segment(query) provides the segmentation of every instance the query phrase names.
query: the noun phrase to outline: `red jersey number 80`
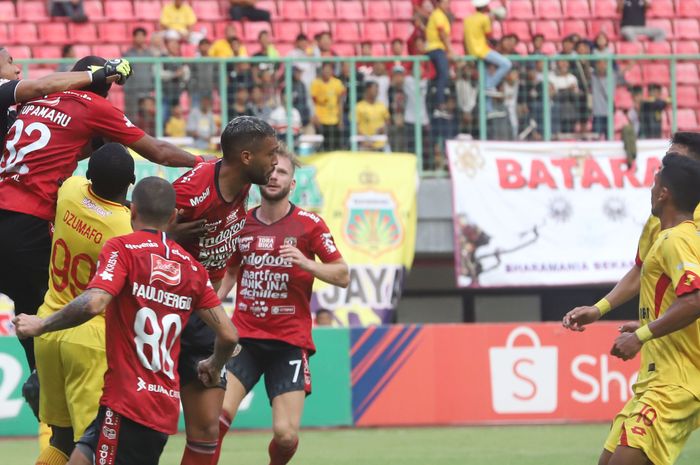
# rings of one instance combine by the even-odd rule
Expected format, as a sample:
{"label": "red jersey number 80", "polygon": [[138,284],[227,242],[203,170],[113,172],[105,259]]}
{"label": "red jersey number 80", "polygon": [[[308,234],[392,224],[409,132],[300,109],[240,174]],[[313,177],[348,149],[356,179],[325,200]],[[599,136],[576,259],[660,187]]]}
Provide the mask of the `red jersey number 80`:
{"label": "red jersey number 80", "polygon": [[[7,140],[6,145],[8,155],[6,160],[0,166],[0,174],[11,173],[27,174],[29,171],[28,165],[22,163],[26,155],[32,152],[42,149],[47,146],[51,138],[51,134],[50,130],[45,124],[38,122],[31,123],[25,127],[23,120],[17,119],[8,132],[8,138],[14,129],[13,137]],[[16,149],[16,145],[24,133],[30,139],[38,132],[39,137],[32,142],[25,145],[18,150]]]}
{"label": "red jersey number 80", "polygon": [[182,328],[181,317],[177,314],[165,314],[160,321],[155,311],[147,307],[143,307],[136,314],[134,326],[136,350],[138,358],[144,367],[156,373],[161,371],[173,381],[175,377],[175,363],[171,355],[171,351],[181,332]]}

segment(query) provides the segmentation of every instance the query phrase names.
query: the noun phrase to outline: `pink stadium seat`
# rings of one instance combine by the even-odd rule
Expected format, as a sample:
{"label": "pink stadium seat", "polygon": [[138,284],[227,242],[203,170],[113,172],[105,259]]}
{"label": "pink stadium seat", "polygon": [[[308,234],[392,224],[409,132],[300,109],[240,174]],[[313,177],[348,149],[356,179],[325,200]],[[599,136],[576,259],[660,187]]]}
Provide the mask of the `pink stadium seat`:
{"label": "pink stadium seat", "polygon": [[[219,5],[217,1],[207,0],[201,0],[197,1],[191,2],[191,6],[192,6],[194,10],[198,20],[202,21],[215,21],[220,19],[224,16],[219,9]],[[140,1],[135,3],[146,3],[142,1]]]}
{"label": "pink stadium seat", "polygon": [[561,9],[561,4],[559,0],[537,0],[535,3],[535,13],[538,19],[561,19],[563,15]]}
{"label": "pink stadium seat", "polygon": [[665,55],[671,54],[671,44],[667,42],[646,42],[646,53],[651,54],[667,54]]}
{"label": "pink stadium seat", "polygon": [[640,65],[635,65],[625,72],[625,79],[629,84],[636,85],[641,85],[643,82],[642,71]]}
{"label": "pink stadium seat", "polygon": [[698,21],[695,19],[675,19],[674,22],[674,27],[675,37],[679,39],[691,39],[696,40],[700,39],[700,30],[698,30]]}
{"label": "pink stadium seat", "polygon": [[257,41],[260,33],[264,31],[271,32],[271,29],[269,24],[265,22],[244,22],[244,40],[249,41]]}
{"label": "pink stadium seat", "polygon": [[693,62],[689,63],[685,62],[683,63],[677,63],[676,67],[677,79],[678,84],[700,84],[700,78],[696,64]]}
{"label": "pink stadium seat", "polygon": [[589,6],[588,0],[563,0],[564,12],[564,18],[578,18],[580,19],[593,17],[592,16]]}
{"label": "pink stadium seat", "polygon": [[49,65],[30,65],[27,74],[31,79],[38,79],[46,76],[55,72],[57,65],[53,64]]}
{"label": "pink stadium seat", "polygon": [[[350,21],[372,19],[376,19],[368,14],[366,17],[361,3],[358,1],[336,1],[337,20]],[[381,2],[376,2],[387,6],[389,6],[389,2],[383,1]]]}
{"label": "pink stadium seat", "polygon": [[126,27],[126,23],[120,23],[105,23],[100,25],[98,32],[100,39],[105,43],[127,43],[131,42],[131,31],[127,31]]}
{"label": "pink stadium seat", "polygon": [[96,29],[94,23],[85,23],[81,24],[75,23],[68,23],[68,35],[71,41],[75,43],[80,43],[89,44],[94,43],[98,41]]}
{"label": "pink stadium seat", "polygon": [[228,25],[233,25],[236,30],[237,36],[242,39],[243,35],[243,27],[241,22],[228,22],[223,21],[215,23],[215,27],[214,34],[215,38],[225,38],[225,30]]}
{"label": "pink stadium seat", "polygon": [[34,58],[43,59],[50,59],[61,58],[61,47],[57,46],[47,46],[42,46],[33,48],[33,54]]}
{"label": "pink stadium seat", "polygon": [[615,40],[618,35],[618,28],[616,22],[612,20],[592,20],[589,24],[589,29],[593,38],[601,32],[604,32],[610,40]]}
{"label": "pink stadium seat", "polygon": [[[73,45],[73,50],[75,54],[78,58],[94,54],[91,46],[87,45]],[[120,55],[114,55],[114,57],[118,57]],[[108,57],[111,58],[113,57]]]}
{"label": "pink stadium seat", "polygon": [[697,41],[678,41],[673,43],[673,52],[676,54],[695,54],[700,53],[700,47]]}
{"label": "pink stadium seat", "polygon": [[[503,32],[506,34],[514,34],[522,41],[529,41],[531,36],[529,25],[529,22],[523,21],[503,21]],[[460,33],[461,37],[463,34],[462,28],[452,28],[457,29]]]}
{"label": "pink stadium seat", "polygon": [[616,110],[614,117],[614,127],[616,132],[619,132],[627,123],[628,125],[628,120],[624,113],[620,110]]}
{"label": "pink stadium seat", "polygon": [[616,53],[624,55],[628,55],[643,54],[644,50],[643,46],[641,42],[618,42],[616,48]]}
{"label": "pink stadium seat", "polygon": [[383,41],[387,40],[387,32],[385,23],[381,22],[375,23],[365,23],[361,25],[362,31],[362,40],[377,41]]}
{"label": "pink stadium seat", "polygon": [[696,131],[698,128],[698,123],[695,110],[689,109],[679,109],[677,113],[677,123],[679,130],[683,130]]}
{"label": "pink stadium seat", "polygon": [[0,23],[0,43],[2,43],[7,44],[11,42],[10,39],[10,32],[7,25],[3,23]]}
{"label": "pink stadium seat", "polygon": [[[273,19],[277,17],[278,13],[276,1],[272,0],[264,0],[256,2],[256,8],[258,8],[269,11]],[[226,10],[221,10],[227,12],[227,8]]]}
{"label": "pink stadium seat", "polygon": [[653,0],[647,8],[646,14],[647,18],[671,18],[675,16],[674,5],[673,0]]}
{"label": "pink stadium seat", "polygon": [[[324,32],[330,32],[331,30],[330,26],[329,26],[328,22],[317,22],[308,21],[302,23],[302,27],[303,27],[306,34],[311,39],[317,34]],[[338,40],[337,38],[334,40]]]}
{"label": "pink stadium seat", "polygon": [[68,42],[68,37],[66,31],[66,25],[63,23],[54,22],[56,23],[45,23],[39,24],[39,37],[42,42],[50,44],[62,44]]}
{"label": "pink stadium seat", "polygon": [[[412,3],[408,0],[396,0],[392,1],[394,18],[402,20],[408,20],[412,18],[413,12],[413,8]],[[454,8],[454,1],[452,5],[453,10]],[[455,14],[459,14],[456,11]]]}
{"label": "pink stadium seat", "polygon": [[616,0],[593,0],[593,16],[597,18],[604,19],[609,19],[618,17],[617,9],[616,4]]}
{"label": "pink stadium seat", "polygon": [[112,87],[108,95],[107,100],[114,106],[123,111],[125,104],[124,92],[122,87],[118,86],[112,86]]}
{"label": "pink stadium seat", "polygon": [[583,37],[588,37],[588,34],[586,26],[586,21],[573,19],[569,19],[561,22],[561,34],[563,38],[567,36],[575,33]]}
{"label": "pink stadium seat", "polygon": [[286,0],[281,3],[281,17],[285,20],[309,20],[306,12],[306,6],[304,1]]}
{"label": "pink stadium seat", "polygon": [[300,32],[300,28],[299,23],[295,22],[273,22],[273,30],[275,39],[281,42],[293,42],[296,38],[296,37]]}
{"label": "pink stadium seat", "polygon": [[668,63],[660,62],[643,63],[644,84],[654,83],[662,85],[668,85],[670,82],[670,75]]}
{"label": "pink stadium seat", "polygon": [[471,14],[475,11],[471,0],[453,0],[450,7],[457,20],[462,20]]}
{"label": "pink stadium seat", "polygon": [[404,40],[408,39],[412,33],[414,28],[412,24],[407,22],[393,22],[390,26],[390,31],[391,38],[398,38]]}
{"label": "pink stadium seat", "polygon": [[355,55],[355,48],[353,44],[347,43],[335,43],[333,46],[333,51],[341,56],[351,56]]}
{"label": "pink stadium seat", "polygon": [[281,56],[286,56],[294,47],[295,46],[291,43],[278,43],[277,42],[276,47],[278,51]]}
{"label": "pink stadium seat", "polygon": [[629,109],[632,107],[633,103],[631,95],[628,90],[622,87],[618,87],[615,92],[615,108],[622,109]]}
{"label": "pink stadium seat", "polygon": [[104,19],[104,14],[102,4],[102,2],[98,0],[88,0],[84,2],[84,9],[85,13],[91,21],[100,20]]}
{"label": "pink stadium seat", "polygon": [[559,40],[561,36],[559,30],[559,26],[557,22],[552,20],[544,20],[540,21],[536,21],[532,23],[532,34],[542,34],[545,38],[545,40]]}
{"label": "pink stadium seat", "polygon": [[516,44],[515,49],[516,54],[523,55],[527,55],[528,51],[526,43],[521,41]]}
{"label": "pink stadium seat", "polygon": [[316,1],[311,2],[309,10],[309,17],[314,20],[332,20],[336,18],[335,11],[334,3],[331,1],[316,0]]}
{"label": "pink stadium seat", "polygon": [[8,22],[12,20],[17,17],[15,9],[14,3],[10,2],[0,2],[0,21],[4,22]]}
{"label": "pink stadium seat", "polygon": [[[116,21],[131,20],[135,18],[132,7],[132,1],[116,0],[111,0],[104,2],[105,12],[105,17],[109,18],[112,21]],[[160,5],[156,2],[136,2],[140,4],[153,3],[158,6],[158,10],[160,13]],[[161,17],[159,13],[158,18]],[[146,17],[141,19],[147,19]]]}
{"label": "pink stadium seat", "polygon": [[113,57],[117,57],[121,56],[122,52],[121,48],[117,45],[94,45],[92,48],[92,54],[108,59]]}
{"label": "pink stadium seat", "polygon": [[535,18],[534,12],[530,0],[510,0],[506,6],[507,10],[507,17],[511,19],[531,19]]}
{"label": "pink stadium seat", "polygon": [[32,56],[30,46],[21,45],[19,46],[13,46],[11,51],[11,55],[12,55],[14,59],[31,58]]}
{"label": "pink stadium seat", "polygon": [[542,49],[542,53],[545,55],[553,55],[557,53],[558,52],[557,48],[557,44],[553,42],[545,42],[543,45]]}
{"label": "pink stadium seat", "polygon": [[689,17],[691,18],[700,16],[700,0],[679,0],[677,4],[677,10],[678,14],[677,17]]}
{"label": "pink stadium seat", "polygon": [[10,24],[9,29],[10,37],[16,41],[21,39],[22,44],[35,44],[39,42],[38,36],[37,29],[36,25],[31,23],[18,23],[16,24]]}
{"label": "pink stadium seat", "polygon": [[333,34],[336,41],[343,42],[347,42],[354,43],[360,41],[360,36],[357,23],[353,22],[348,23],[334,23],[335,28]]}
{"label": "pink stadium seat", "polygon": [[668,40],[674,38],[674,33],[672,28],[671,21],[667,19],[647,19],[646,24],[648,27],[657,28],[663,29],[666,33],[666,39]]}
{"label": "pink stadium seat", "polygon": [[452,27],[451,29],[450,38],[452,42],[456,42],[458,43],[463,42],[464,38],[464,33],[462,28],[456,27]]}
{"label": "pink stadium seat", "polygon": [[678,86],[676,96],[679,107],[684,108],[696,108],[700,107],[700,101],[698,101],[698,94],[696,86]]}
{"label": "pink stadium seat", "polygon": [[[381,1],[377,2],[374,2],[369,2],[365,5],[367,6],[366,13],[367,18],[374,20],[391,20],[394,18],[394,14],[392,10],[390,2]],[[344,3],[343,2],[339,2],[339,5]],[[339,17],[342,18],[342,17],[339,13]]]}
{"label": "pink stadium seat", "polygon": [[17,2],[17,15],[22,21],[33,22],[48,21],[50,18],[46,9],[47,2],[43,1],[24,1],[20,2]]}
{"label": "pink stadium seat", "polygon": [[[134,5],[134,17],[144,20],[159,22],[161,14],[161,6],[159,2],[147,1],[137,1]],[[107,5],[112,2],[106,2],[106,6]]]}

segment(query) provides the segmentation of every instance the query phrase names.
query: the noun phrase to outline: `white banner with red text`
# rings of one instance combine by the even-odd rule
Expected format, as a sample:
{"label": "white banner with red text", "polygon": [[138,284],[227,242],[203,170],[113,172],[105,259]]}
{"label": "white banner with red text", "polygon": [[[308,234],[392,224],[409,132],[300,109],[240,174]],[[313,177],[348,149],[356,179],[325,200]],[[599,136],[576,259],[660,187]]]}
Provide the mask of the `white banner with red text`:
{"label": "white banner with red text", "polygon": [[650,191],[655,174],[668,147],[667,140],[638,141],[636,161],[629,167],[621,142],[557,142],[537,143],[448,141],[447,145],[453,189],[456,276],[459,287],[554,286],[617,282],[634,263],[637,241],[642,228],[650,213]]}

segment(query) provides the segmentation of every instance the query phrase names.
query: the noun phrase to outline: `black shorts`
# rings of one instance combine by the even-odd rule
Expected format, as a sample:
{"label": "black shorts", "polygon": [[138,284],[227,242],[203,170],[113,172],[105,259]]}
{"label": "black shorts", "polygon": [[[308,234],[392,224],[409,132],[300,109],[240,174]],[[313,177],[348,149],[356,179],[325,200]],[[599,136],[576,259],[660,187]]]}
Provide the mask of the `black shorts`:
{"label": "black shorts", "polygon": [[94,465],[157,465],[168,438],[167,434],[152,429],[131,420],[105,406],[101,406],[95,419],[77,443],[77,447],[84,453],[88,450],[94,454]]}
{"label": "black shorts", "polygon": [[265,385],[270,402],[276,397],[287,392],[304,391],[308,397],[311,393],[311,376],[308,361],[308,351],[281,341],[243,338],[240,341],[226,367],[241,383],[247,392],[253,389],[263,374],[265,375]]}
{"label": "black shorts", "polygon": [[[0,266],[0,292],[11,298],[14,302],[16,313],[36,314],[38,309],[42,305],[48,286],[49,275],[48,270],[51,252],[51,245],[50,222],[34,216],[0,209],[0,257],[2,257],[2,266]],[[33,352],[32,338],[21,340],[27,353],[30,369],[35,367]]]}
{"label": "black shorts", "polygon": [[[181,347],[178,365],[178,371],[180,379],[180,385],[185,386],[194,381],[198,380],[197,368],[198,362],[211,356],[214,350],[215,332],[194,312],[190,317],[181,335],[180,343]],[[218,387],[225,389],[226,385],[225,371],[223,371]]]}

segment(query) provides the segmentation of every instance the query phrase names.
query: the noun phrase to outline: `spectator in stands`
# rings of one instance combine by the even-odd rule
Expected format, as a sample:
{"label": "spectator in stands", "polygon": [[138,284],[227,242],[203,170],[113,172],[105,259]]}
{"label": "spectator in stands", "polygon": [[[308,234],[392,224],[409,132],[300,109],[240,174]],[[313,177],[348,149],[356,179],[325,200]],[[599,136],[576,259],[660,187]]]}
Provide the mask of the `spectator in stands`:
{"label": "spectator in stands", "polygon": [[658,84],[652,83],[647,86],[648,97],[642,100],[639,116],[640,127],[639,130],[639,138],[654,139],[661,138],[662,130],[662,123],[663,113],[670,101],[662,97],[662,87]]}
{"label": "spectator in stands", "polygon": [[[127,80],[124,86],[125,106],[125,113],[130,119],[137,120],[140,113],[141,101],[144,97],[149,95],[153,92],[155,87],[153,69],[153,65],[148,63],[131,63],[133,73],[130,79]],[[155,56],[153,49],[149,47],[147,32],[143,27],[137,27],[132,32],[132,46],[124,52],[124,56],[128,58],[135,57],[142,57],[147,58]],[[144,127],[139,124],[138,127]]]}
{"label": "spectator in stands", "polygon": [[461,133],[476,135],[475,126],[476,119],[474,113],[477,107],[478,99],[478,72],[474,62],[464,62],[458,67],[457,78],[455,85],[458,112],[460,116],[459,125]]}
{"label": "spectator in stands", "polygon": [[503,102],[507,112],[513,139],[517,138],[519,128],[518,123],[517,105],[519,89],[519,72],[515,69],[511,69],[504,79],[502,84],[504,97]]}
{"label": "spectator in stands", "polygon": [[518,36],[514,34],[508,34],[503,36],[500,40],[498,44],[498,52],[503,55],[517,55],[516,47],[519,42]]}
{"label": "spectator in stands", "polygon": [[[368,81],[365,85],[363,99],[358,102],[356,106],[356,115],[358,135],[367,138],[374,136],[387,134],[387,125],[390,120],[390,115],[387,106],[382,103],[377,98],[379,88],[376,82],[372,81]],[[359,142],[360,148],[364,150],[383,150],[386,145],[386,141],[377,141],[361,138]]]}
{"label": "spectator in stands", "polygon": [[512,67],[512,63],[506,57],[489,47],[487,36],[492,32],[492,19],[496,17],[489,9],[490,0],[471,0],[476,10],[476,12],[464,19],[464,35],[465,51],[468,51],[469,55],[482,59],[487,63],[494,65],[496,68],[493,73],[488,73],[485,82],[486,92],[492,92],[495,90]]}
{"label": "spectator in stands", "polygon": [[316,77],[316,64],[311,61],[304,61],[303,58],[313,56],[313,49],[310,45],[308,37],[302,33],[296,37],[293,49],[286,56],[295,58],[294,63],[294,67],[298,68],[301,72],[300,79],[305,85],[307,90],[310,89],[311,84]]}
{"label": "spectator in stands", "polygon": [[617,11],[621,14],[620,33],[623,38],[628,41],[636,41],[639,36],[645,36],[650,38],[656,42],[661,42],[665,40],[665,31],[659,28],[646,27],[646,9],[652,0],[617,0]]}
{"label": "spectator in stands", "polygon": [[543,49],[544,43],[544,34],[535,34],[531,40],[531,44],[532,48],[530,54],[533,55],[544,55]]}
{"label": "spectator in stands", "polygon": [[448,84],[449,76],[449,61],[454,55],[450,41],[451,24],[448,15],[450,0],[438,0],[429,18],[426,28],[426,51],[436,71],[435,86],[436,87],[434,117],[444,118],[451,117],[446,111],[446,103],[445,90]]}
{"label": "spectator in stands", "polygon": [[430,0],[412,0],[413,6],[413,20],[414,30],[411,35],[407,40],[409,54],[416,55],[423,54],[416,51],[415,43],[418,38],[425,39],[425,32],[430,15],[434,8],[433,2]]}
{"label": "spectator in stands", "polygon": [[[188,90],[190,97],[190,104],[192,108],[198,108],[200,105],[200,101],[203,96],[210,96],[215,89],[218,89],[218,80],[217,65],[214,63],[193,62],[189,66],[191,74],[188,84]],[[204,38],[199,43],[196,57],[207,57],[211,47],[211,40]]]}
{"label": "spectator in stands", "polygon": [[[179,104],[180,97],[185,89],[190,76],[190,70],[187,64],[173,62],[162,64],[162,70],[161,74],[162,82],[162,99],[161,106],[163,114],[163,121],[169,120],[171,110],[174,106]],[[175,39],[168,39],[166,42],[166,48],[168,53],[167,57],[181,57],[180,42]]]}
{"label": "spectator in stands", "polygon": [[260,69],[258,75],[258,83],[263,93],[263,101],[265,105],[273,109],[277,104],[278,87],[275,79],[272,66],[264,63],[259,65]]}
{"label": "spectator in stands", "polygon": [[89,20],[84,11],[83,0],[50,0],[50,13],[52,17],[68,17],[72,21],[78,23],[84,23]]}
{"label": "spectator in stands", "polygon": [[417,82],[411,73],[405,73],[403,91],[406,98],[404,117],[406,135],[409,142],[409,150],[415,153],[417,149],[416,145],[417,141],[415,137],[416,125],[420,126],[419,130],[422,136],[422,145],[424,154],[430,153],[431,142],[430,137],[428,112],[425,105],[427,93],[428,85],[427,79],[422,77]]}
{"label": "spectator in stands", "polygon": [[608,69],[606,60],[599,60],[595,62],[594,71],[591,77],[592,95],[592,110],[593,116],[592,131],[602,139],[607,139],[608,121],[608,106],[609,102],[607,84],[607,75]]}
{"label": "spectator in stands", "polygon": [[192,107],[188,116],[186,129],[188,135],[194,139],[194,147],[205,150],[211,148],[211,138],[215,136],[219,133],[220,123],[220,118],[214,114],[211,95],[202,95],[197,106]]}
{"label": "spectator in stands", "polygon": [[[347,129],[350,123],[350,114],[351,106],[349,100],[349,95],[347,91],[343,97],[342,115],[343,127],[341,130],[341,138],[343,141],[347,140]],[[339,64],[341,71],[338,78],[346,89],[350,89],[351,79],[351,67],[350,62],[345,61]],[[363,74],[356,73],[356,77],[355,88],[358,89],[358,94],[361,94],[364,87],[365,78]]]}
{"label": "spectator in stands", "polygon": [[261,86],[259,85],[255,85],[251,88],[250,97],[250,103],[248,107],[253,116],[268,121],[270,115],[274,107],[265,99],[265,95]]}
{"label": "spectator in stands", "polygon": [[316,313],[315,318],[315,326],[322,327],[324,326],[329,327],[333,326],[334,320],[333,314],[329,309],[319,308]]}
{"label": "spectator in stands", "polygon": [[[333,39],[331,33],[327,31],[316,34],[315,39],[316,44],[314,48],[314,56],[319,57],[334,57],[338,55],[332,50],[333,44]],[[334,74],[338,76],[341,72],[341,67],[340,63],[336,63],[334,67]],[[317,75],[320,74],[320,69],[322,65],[317,62]]]}
{"label": "spectator in stands", "polygon": [[[443,170],[446,165],[446,157],[444,151],[446,141],[455,138],[459,132],[459,123],[456,117],[445,118],[441,117],[433,117],[431,120],[431,135],[433,143],[433,157],[427,157],[427,164],[426,168],[430,170]],[[448,115],[456,115],[457,111],[456,94],[453,86],[447,86],[446,91],[445,111]]]}
{"label": "spectator in stands", "polygon": [[613,54],[614,51],[611,45],[608,37],[606,33],[601,31],[594,39],[594,44],[592,52],[594,54]]}
{"label": "spectator in stands", "polygon": [[181,40],[188,41],[196,45],[205,35],[198,31],[194,31],[194,27],[197,22],[197,17],[192,7],[183,0],[174,0],[164,5],[161,12],[160,23],[161,28],[166,31],[174,31],[178,33]]}
{"label": "spectator in stands", "polygon": [[[587,132],[591,113],[592,97],[591,81],[592,69],[591,60],[576,60],[572,62],[572,74],[576,77],[579,90],[577,98],[577,112],[578,118],[576,132],[582,134]],[[575,47],[575,55],[585,57],[590,57],[590,45],[588,41],[580,40]]]}
{"label": "spectator in stands", "polygon": [[268,123],[275,129],[280,140],[285,141],[289,128],[291,131],[295,138],[300,134],[302,126],[302,118],[300,112],[292,105],[291,114],[287,111],[285,92],[283,88],[279,93],[277,100],[277,104],[272,110],[269,116]]}
{"label": "spectator in stands", "polygon": [[541,140],[544,123],[543,108],[544,89],[541,77],[541,71],[544,67],[544,63],[540,61],[535,63],[528,64],[525,75],[525,79],[521,81],[518,96],[519,127],[523,129],[523,133],[526,133],[526,138],[530,140]]}
{"label": "spectator in stands", "polygon": [[241,42],[237,35],[236,27],[232,24],[228,24],[225,29],[225,38],[215,40],[208,52],[209,56],[225,58],[230,57],[247,57],[248,53],[246,47]]}
{"label": "spectator in stands", "polygon": [[253,116],[252,112],[249,106],[249,100],[250,96],[249,94],[248,87],[244,86],[238,86],[235,91],[235,95],[234,99],[232,103],[229,107],[229,118],[232,119],[238,116]]}
{"label": "spectator in stands", "polygon": [[229,0],[231,6],[229,12],[230,18],[235,21],[240,21],[243,19],[250,21],[271,22],[271,15],[269,11],[256,7],[257,0]]}
{"label": "spectator in stands", "polygon": [[134,119],[136,126],[144,130],[148,134],[154,137],[156,136],[156,105],[155,98],[151,96],[143,96],[138,101],[138,107],[136,116]]}
{"label": "spectator in stands", "polygon": [[166,123],[164,133],[166,137],[178,138],[182,138],[186,136],[186,121],[183,116],[183,112],[182,108],[178,103],[171,108],[170,115]]}
{"label": "spectator in stands", "polygon": [[314,123],[317,127],[318,132],[324,137],[322,148],[323,150],[328,151],[337,149],[342,146],[341,136],[341,132],[343,128],[343,98],[346,93],[346,88],[339,79],[334,76],[332,63],[327,62],[322,65],[321,72],[321,76],[315,79],[312,84],[310,92],[315,105]]}
{"label": "spectator in stands", "polygon": [[388,93],[391,79],[387,73],[385,62],[374,62],[372,68],[372,73],[364,79],[368,82],[376,82],[378,86],[378,101],[387,107],[389,106],[389,97]]}
{"label": "spectator in stands", "polygon": [[69,72],[72,68],[76,57],[73,44],[65,44],[62,48],[61,54],[61,58],[66,59],[71,59],[72,61],[68,63],[62,63],[58,66],[57,71],[60,72]]}
{"label": "spectator in stands", "polygon": [[404,90],[406,74],[406,69],[400,64],[396,64],[392,68],[391,84],[389,90],[389,102],[390,124],[388,130],[389,142],[391,151],[397,151],[404,152],[409,151],[408,140],[405,121],[406,101],[406,96]]}
{"label": "spectator in stands", "polygon": [[246,96],[249,97],[248,94],[249,91],[255,83],[253,72],[250,63],[244,62],[231,64],[227,67],[228,75],[228,90],[227,101],[230,108],[233,104],[237,97],[238,90],[243,87],[246,91]]}
{"label": "spectator in stands", "polygon": [[[374,62],[357,62],[356,68],[358,73],[362,74],[365,78],[369,77],[373,71]],[[372,42],[368,41],[362,41],[359,46],[359,55],[363,57],[372,57]]]}
{"label": "spectator in stands", "polygon": [[292,104],[299,113],[302,121],[302,126],[306,127],[310,123],[310,119],[309,95],[306,84],[302,81],[304,71],[296,62],[293,66],[292,83]]}
{"label": "spectator in stands", "polygon": [[258,43],[260,46],[260,50],[253,56],[263,56],[271,58],[278,58],[280,55],[273,43],[269,31],[261,31],[258,35]]}
{"label": "spectator in stands", "polygon": [[579,93],[578,82],[575,77],[570,71],[570,62],[563,60],[558,60],[556,66],[556,72],[549,74],[549,82],[553,101],[552,110],[552,134],[564,133],[569,134],[574,132],[575,126],[577,119],[577,110],[576,105]]}
{"label": "spectator in stands", "polygon": [[638,85],[630,87],[630,92],[632,99],[632,106],[627,113],[627,117],[629,122],[633,129],[634,135],[638,137],[640,134],[640,116],[642,109],[642,103],[644,99],[643,91],[643,87]]}

